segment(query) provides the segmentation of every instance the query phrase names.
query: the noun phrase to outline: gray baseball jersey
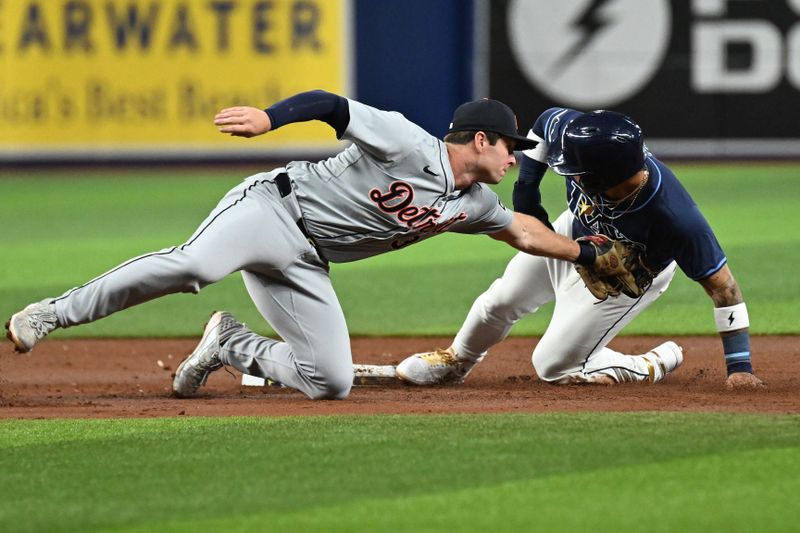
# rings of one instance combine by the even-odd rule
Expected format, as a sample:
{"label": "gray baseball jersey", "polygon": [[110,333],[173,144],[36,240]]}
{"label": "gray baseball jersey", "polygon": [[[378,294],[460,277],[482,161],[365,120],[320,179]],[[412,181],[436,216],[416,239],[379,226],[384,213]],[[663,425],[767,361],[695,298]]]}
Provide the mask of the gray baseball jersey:
{"label": "gray baseball jersey", "polygon": [[513,214],[503,206],[494,192],[484,185],[477,183],[462,191],[455,190],[453,173],[444,143],[398,113],[383,111],[349,100],[350,124],[342,137],[354,143],[335,157],[317,163],[293,162],[285,168],[294,182],[296,195],[307,227],[326,259],[333,262],[353,261],[400,248],[446,231],[465,233],[492,233],[502,230],[512,222]]}

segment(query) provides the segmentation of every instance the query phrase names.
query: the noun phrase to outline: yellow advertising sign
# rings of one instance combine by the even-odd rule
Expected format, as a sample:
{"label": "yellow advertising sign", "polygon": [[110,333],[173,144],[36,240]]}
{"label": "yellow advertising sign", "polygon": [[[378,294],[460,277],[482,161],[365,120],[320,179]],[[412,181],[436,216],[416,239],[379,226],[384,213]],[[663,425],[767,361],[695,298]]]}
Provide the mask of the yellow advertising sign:
{"label": "yellow advertising sign", "polygon": [[336,145],[335,135],[328,126],[317,122],[295,125],[273,132],[261,142],[223,136],[213,125],[213,115],[221,108],[233,105],[248,105],[263,108],[300,91],[320,88],[346,96],[349,89],[349,0],[0,0],[0,154],[65,153],[92,150],[128,153],[209,151],[223,153],[246,150],[329,148]]}

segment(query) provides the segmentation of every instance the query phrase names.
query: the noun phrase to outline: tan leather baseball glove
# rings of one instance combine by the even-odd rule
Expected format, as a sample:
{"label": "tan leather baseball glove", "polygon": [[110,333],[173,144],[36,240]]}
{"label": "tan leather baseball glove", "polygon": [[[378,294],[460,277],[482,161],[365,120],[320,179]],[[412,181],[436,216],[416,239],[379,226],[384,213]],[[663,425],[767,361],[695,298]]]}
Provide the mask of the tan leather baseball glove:
{"label": "tan leather baseball glove", "polygon": [[615,297],[622,293],[632,298],[639,298],[651,284],[655,274],[643,262],[644,250],[642,246],[631,242],[615,241],[604,235],[600,234],[578,238],[578,242],[588,243],[595,249],[596,257],[594,264],[586,266],[575,263],[575,268],[583,280],[588,290],[598,299],[602,301],[610,297]]}

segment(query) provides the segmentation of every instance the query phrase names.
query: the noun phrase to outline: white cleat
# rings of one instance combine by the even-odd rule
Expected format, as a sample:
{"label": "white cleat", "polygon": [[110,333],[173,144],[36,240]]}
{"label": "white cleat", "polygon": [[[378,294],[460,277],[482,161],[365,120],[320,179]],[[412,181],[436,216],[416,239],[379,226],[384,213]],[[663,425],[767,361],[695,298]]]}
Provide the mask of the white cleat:
{"label": "white cleat", "polygon": [[477,361],[458,359],[451,349],[438,349],[432,352],[413,354],[402,361],[395,369],[397,377],[404,381],[418,385],[434,385],[452,383],[462,383],[474,367],[482,358]]}
{"label": "white cleat", "polygon": [[668,341],[654,348],[645,354],[635,355],[624,355],[608,350],[602,352],[589,360],[583,372],[567,376],[557,383],[561,384],[580,383],[591,383],[608,385],[627,382],[646,382],[655,383],[661,381],[681,365],[683,361],[683,349],[674,342]]}
{"label": "white cleat", "polygon": [[681,365],[683,361],[683,349],[673,341],[668,341],[650,350],[648,353],[640,355],[646,362],[648,367],[650,382],[653,383],[661,381]]}
{"label": "white cleat", "polygon": [[55,310],[55,305],[48,300],[31,304],[12,316],[5,324],[7,338],[14,343],[16,351],[22,353],[31,351],[36,343],[59,326]]}
{"label": "white cleat", "polygon": [[228,312],[214,312],[206,325],[202,338],[193,352],[178,366],[173,383],[173,391],[177,397],[185,398],[193,396],[202,385],[204,385],[210,373],[224,367],[219,357],[221,346],[228,340],[235,331],[245,326],[238,321]]}

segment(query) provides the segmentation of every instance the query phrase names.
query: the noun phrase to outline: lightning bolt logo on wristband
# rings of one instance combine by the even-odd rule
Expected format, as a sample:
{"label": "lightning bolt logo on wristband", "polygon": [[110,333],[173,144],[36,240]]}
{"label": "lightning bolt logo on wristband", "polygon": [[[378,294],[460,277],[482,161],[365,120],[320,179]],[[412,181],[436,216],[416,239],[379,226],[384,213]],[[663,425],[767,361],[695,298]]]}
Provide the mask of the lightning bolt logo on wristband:
{"label": "lightning bolt logo on wristband", "polygon": [[714,308],[714,314],[717,331],[721,333],[743,329],[749,327],[749,319],[746,306],[744,302],[733,306]]}

